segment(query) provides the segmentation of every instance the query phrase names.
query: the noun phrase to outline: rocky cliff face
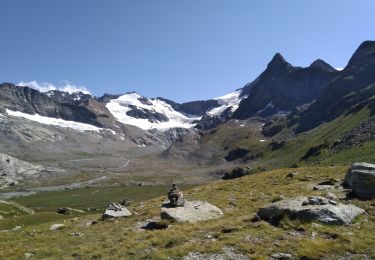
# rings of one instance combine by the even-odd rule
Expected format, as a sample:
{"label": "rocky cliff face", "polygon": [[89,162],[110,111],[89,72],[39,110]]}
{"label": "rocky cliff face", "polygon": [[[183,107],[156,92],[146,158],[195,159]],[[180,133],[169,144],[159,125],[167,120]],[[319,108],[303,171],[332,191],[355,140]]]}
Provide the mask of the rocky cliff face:
{"label": "rocky cliff face", "polygon": [[[59,118],[66,120],[91,124],[97,126],[102,126],[97,120],[96,115],[92,112],[74,102],[74,98],[69,94],[67,92],[65,97],[58,91],[46,93],[42,93],[29,87],[25,87],[15,86],[14,84],[4,83],[0,85],[0,109],[3,113],[7,109],[15,111],[18,111],[29,114],[37,114],[48,117]],[[57,95],[52,95],[51,93],[55,93]]]}
{"label": "rocky cliff face", "polygon": [[360,45],[350,60],[348,64],[336,79],[331,82],[322,92],[317,99],[316,102],[300,115],[299,125],[296,132],[302,132],[313,128],[324,122],[330,121],[341,115],[357,111],[367,106],[373,114],[375,111],[375,41],[366,41]]}
{"label": "rocky cliff face", "polygon": [[286,112],[291,111],[297,107],[310,102],[317,98],[329,83],[341,73],[337,71],[322,60],[318,60],[312,63],[309,67],[303,68],[293,66],[284,59],[280,54],[276,54],[268,65],[265,71],[254,81],[243,88],[243,93],[247,93],[248,97],[241,101],[238,109],[234,112],[233,117],[239,119],[245,119],[254,116],[259,116],[266,117],[281,111]]}
{"label": "rocky cliff face", "polygon": [[216,100],[209,100],[193,101],[180,104],[170,100],[158,97],[158,99],[165,101],[167,103],[172,106],[172,108],[178,111],[186,114],[202,116],[203,115],[207,112],[212,109],[220,106],[219,102]]}

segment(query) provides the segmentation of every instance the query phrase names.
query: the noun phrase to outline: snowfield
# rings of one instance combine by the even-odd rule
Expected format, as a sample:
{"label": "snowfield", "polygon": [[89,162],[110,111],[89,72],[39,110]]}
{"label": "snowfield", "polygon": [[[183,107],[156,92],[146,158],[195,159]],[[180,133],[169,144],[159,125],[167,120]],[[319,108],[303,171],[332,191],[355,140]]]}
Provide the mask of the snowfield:
{"label": "snowfield", "polygon": [[53,118],[49,117],[41,116],[37,114],[33,115],[24,113],[17,111],[13,111],[8,109],[7,108],[6,113],[11,116],[24,118],[29,120],[43,124],[50,125],[58,126],[60,127],[73,129],[82,132],[87,131],[91,131],[98,132],[105,129],[101,128],[89,124],[81,123],[73,121],[69,121],[58,118]]}
{"label": "snowfield", "polygon": [[[193,121],[201,119],[199,117],[189,116],[174,110],[170,105],[163,101],[158,99],[147,99],[151,103],[150,105],[143,103],[139,100],[143,98],[143,97],[136,93],[128,93],[123,95],[116,99],[111,100],[106,106],[113,116],[120,122],[125,124],[132,125],[136,126],[144,130],[156,129],[161,130],[167,130],[171,128],[190,128],[194,127]],[[135,118],[127,115],[126,113],[132,109],[128,106],[135,106],[139,109],[145,109],[159,113],[164,115],[170,119],[166,122],[151,122],[147,119]]]}
{"label": "snowfield", "polygon": [[218,115],[219,115],[224,112],[227,108],[232,107],[232,111],[235,111],[238,107],[242,99],[246,98],[246,96],[240,97],[242,91],[241,90],[237,90],[235,91],[220,97],[214,98],[214,100],[217,100],[221,106],[216,108],[214,108],[207,112],[209,114],[213,116]]}

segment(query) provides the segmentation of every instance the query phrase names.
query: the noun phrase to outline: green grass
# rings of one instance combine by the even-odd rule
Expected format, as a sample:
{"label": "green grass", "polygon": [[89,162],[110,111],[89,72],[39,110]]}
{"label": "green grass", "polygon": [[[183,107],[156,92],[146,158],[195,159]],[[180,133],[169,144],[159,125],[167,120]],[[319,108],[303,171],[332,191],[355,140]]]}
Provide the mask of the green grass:
{"label": "green grass", "polygon": [[[322,125],[306,133],[300,134],[288,140],[282,149],[276,151],[266,150],[261,158],[261,163],[266,165],[271,168],[277,168],[289,166],[293,164],[302,165],[311,165],[319,163],[326,165],[334,164],[341,165],[348,165],[353,161],[354,157],[360,159],[362,158],[363,153],[370,152],[366,158],[373,162],[375,158],[374,153],[369,150],[363,149],[368,146],[372,147],[372,144],[368,144],[363,147],[359,147],[351,149],[346,152],[340,154],[326,153],[324,149],[322,154],[318,156],[312,157],[305,161],[299,161],[311,147],[324,143],[330,146],[346,132],[351,130],[357,125],[367,119],[370,115],[370,111],[368,109],[364,109],[359,112],[342,117],[340,117],[328,123]],[[352,160],[348,160],[348,157],[355,155],[357,152],[357,156],[354,156]]]}
{"label": "green grass", "polygon": [[[318,259],[324,257],[328,259],[338,258],[347,254],[365,254],[370,257],[375,257],[375,217],[374,202],[354,200],[350,202],[365,209],[369,214],[358,219],[355,224],[343,226],[327,226],[315,227],[308,223],[285,220],[282,227],[275,227],[263,221],[254,223],[251,220],[258,209],[274,200],[279,196],[292,197],[299,195],[324,195],[324,191],[313,191],[310,185],[331,178],[343,179],[348,167],[307,167],[292,170],[300,172],[297,179],[285,178],[291,169],[281,169],[252,175],[229,181],[220,181],[189,189],[184,191],[185,197],[191,200],[196,199],[205,200],[221,208],[224,212],[223,218],[191,224],[187,223],[174,223],[168,230],[142,231],[136,229],[136,222],[159,215],[160,206],[165,197],[158,197],[147,201],[134,203],[129,209],[135,213],[132,217],[112,222],[103,222],[89,227],[84,224],[97,218],[100,214],[78,216],[78,220],[72,221],[65,219],[65,228],[56,232],[48,231],[50,225],[56,221],[26,226],[20,230],[0,234],[0,258],[9,259],[19,259],[27,252],[33,252],[36,258],[51,259],[68,259],[78,255],[83,259],[101,258],[106,259],[178,259],[193,251],[205,253],[220,253],[224,246],[233,247],[235,251],[256,259],[267,259],[271,255],[278,252],[291,253],[295,258]],[[70,234],[75,232],[85,233],[81,238]]]}
{"label": "green grass", "polygon": [[78,189],[59,191],[61,192],[44,192],[29,196],[19,197],[13,201],[34,209],[37,212],[41,212],[50,211],[55,212],[57,208],[64,207],[70,207],[82,210],[92,207],[100,208],[102,209],[106,207],[109,202],[122,200],[126,198],[135,201],[143,201],[163,194],[168,190],[169,186],[131,186],[127,187],[111,187]]}
{"label": "green grass", "polygon": [[20,216],[28,214],[30,214],[22,208],[17,205],[16,205],[9,203],[4,202],[6,201],[1,201],[0,199],[0,216],[2,216],[2,218],[8,218],[16,216]]}
{"label": "green grass", "polygon": [[[98,212],[102,212],[109,202],[120,201],[126,198],[135,203],[156,197],[166,193],[170,186],[160,185],[162,186],[140,186],[118,187],[89,188],[85,189],[66,190],[57,192],[43,192],[29,196],[20,197],[12,200],[22,205],[33,209],[36,213],[31,215],[15,207],[8,204],[0,204],[0,211],[10,212],[2,217],[7,219],[0,219],[0,230],[6,230],[14,228],[16,226],[27,226],[52,221],[58,221],[82,215],[91,215],[96,212],[86,212],[88,208],[97,208]],[[63,216],[55,213],[60,207],[67,207],[85,211],[85,213],[72,212],[72,216]],[[192,187],[192,185],[181,185],[182,189]]]}

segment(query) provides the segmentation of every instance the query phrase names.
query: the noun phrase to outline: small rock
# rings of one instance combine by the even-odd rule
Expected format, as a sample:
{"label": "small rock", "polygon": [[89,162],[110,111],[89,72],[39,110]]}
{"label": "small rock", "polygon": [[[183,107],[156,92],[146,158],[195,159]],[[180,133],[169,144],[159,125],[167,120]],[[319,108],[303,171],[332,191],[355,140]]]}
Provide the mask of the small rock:
{"label": "small rock", "polygon": [[325,196],[327,198],[331,200],[336,200],[337,199],[337,195],[331,192],[327,192]]}
{"label": "small rock", "polygon": [[288,259],[292,259],[292,255],[291,254],[283,253],[276,253],[278,254],[273,254],[271,257],[271,259],[282,259],[280,260]]}
{"label": "small rock", "polygon": [[32,253],[28,253],[30,252],[24,254],[24,255],[26,259],[28,259],[34,256],[34,254]]}
{"label": "small rock", "polygon": [[330,185],[315,185],[313,188],[314,191],[320,191],[333,189],[334,187]]}
{"label": "small rock", "polygon": [[328,200],[329,204],[333,205],[337,205],[338,203],[336,201],[332,200]]}
{"label": "small rock", "polygon": [[59,230],[65,227],[65,225],[63,224],[55,224],[51,225],[51,226],[49,230],[51,231],[54,231]]}
{"label": "small rock", "polygon": [[131,202],[130,200],[125,198],[126,199],[121,200],[120,203],[122,206],[126,207],[130,206]]}
{"label": "small rock", "polygon": [[66,215],[70,215],[71,212],[69,208],[59,208],[57,211],[58,214]]}
{"label": "small rock", "polygon": [[80,232],[73,232],[69,234],[73,236],[78,236],[79,237],[84,235],[84,233]]}
{"label": "small rock", "polygon": [[320,228],[323,226],[321,225],[316,223],[312,223],[311,226],[314,228]]}
{"label": "small rock", "polygon": [[21,229],[21,226],[15,226],[12,230],[12,231],[16,231]]}
{"label": "small rock", "polygon": [[300,174],[296,172],[291,172],[286,175],[287,178],[293,178],[297,176],[298,175]]}

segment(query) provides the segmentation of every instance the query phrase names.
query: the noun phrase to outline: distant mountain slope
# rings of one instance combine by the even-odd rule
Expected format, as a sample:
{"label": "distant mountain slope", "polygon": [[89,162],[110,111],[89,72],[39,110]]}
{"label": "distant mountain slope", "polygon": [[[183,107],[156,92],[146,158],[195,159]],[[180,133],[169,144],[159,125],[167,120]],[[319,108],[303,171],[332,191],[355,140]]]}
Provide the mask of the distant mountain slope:
{"label": "distant mountain slope", "polygon": [[[15,86],[14,84],[4,83],[0,85],[0,111],[4,111],[7,109],[14,111],[18,111],[30,114],[37,114],[48,117],[61,118],[61,119],[86,123],[101,127],[102,125],[98,122],[95,114],[91,111],[72,101],[78,96],[73,96],[67,93],[65,98],[56,98],[52,93],[54,92],[47,93],[43,93],[28,87]],[[55,92],[61,95],[61,92]]]}
{"label": "distant mountain slope", "polygon": [[315,103],[300,115],[299,124],[296,132],[302,132],[313,128],[324,122],[330,121],[341,115],[360,110],[367,106],[375,114],[375,41],[366,41],[360,45],[351,58],[348,64],[340,74],[340,76],[331,83],[322,91]]}
{"label": "distant mountain slope", "polygon": [[265,117],[280,111],[289,112],[293,110],[297,107],[311,102],[320,95],[323,90],[333,79],[337,77],[340,73],[322,60],[316,60],[310,66],[305,68],[295,67],[289,63],[278,53],[273,58],[263,73],[255,80],[251,83],[247,84],[243,89],[243,93],[248,95],[247,98],[243,99],[240,104],[238,109],[233,113],[233,118],[240,119],[245,119],[254,116],[261,116]]}

